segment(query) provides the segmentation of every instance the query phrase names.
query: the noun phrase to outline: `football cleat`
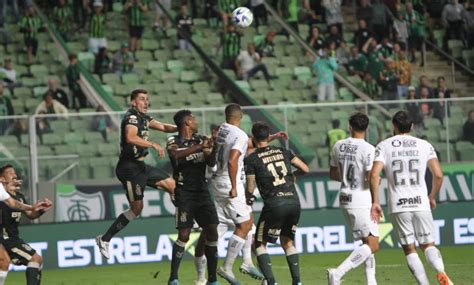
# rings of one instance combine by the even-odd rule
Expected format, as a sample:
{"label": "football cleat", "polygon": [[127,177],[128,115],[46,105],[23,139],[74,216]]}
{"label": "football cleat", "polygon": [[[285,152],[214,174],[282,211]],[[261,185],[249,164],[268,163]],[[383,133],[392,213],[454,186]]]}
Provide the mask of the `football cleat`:
{"label": "football cleat", "polygon": [[445,273],[438,273],[437,275],[437,279],[440,285],[453,285],[453,283]]}
{"label": "football cleat", "polygon": [[264,278],[263,274],[254,266],[252,265],[242,264],[239,270],[240,270],[241,273],[246,274],[253,278],[254,279],[259,280],[263,280]]}
{"label": "football cleat", "polygon": [[327,271],[328,285],[340,285],[341,283],[340,277],[338,276],[337,271],[336,269],[328,269]]}
{"label": "football cleat", "polygon": [[223,278],[227,281],[232,285],[240,285],[240,283],[235,277],[233,273],[231,272],[226,271],[223,267],[219,267],[217,270],[217,274]]}
{"label": "football cleat", "polygon": [[109,242],[106,242],[102,240],[102,235],[100,235],[96,237],[96,241],[97,245],[99,248],[102,255],[107,259],[109,259]]}
{"label": "football cleat", "polygon": [[206,279],[200,279],[195,281],[195,285],[206,285],[211,283],[208,283]]}
{"label": "football cleat", "polygon": [[218,281],[213,281],[215,282],[208,282],[207,285],[219,285]]}
{"label": "football cleat", "polygon": [[175,280],[168,281],[168,285],[179,285],[180,284],[178,280],[177,279],[173,279]]}

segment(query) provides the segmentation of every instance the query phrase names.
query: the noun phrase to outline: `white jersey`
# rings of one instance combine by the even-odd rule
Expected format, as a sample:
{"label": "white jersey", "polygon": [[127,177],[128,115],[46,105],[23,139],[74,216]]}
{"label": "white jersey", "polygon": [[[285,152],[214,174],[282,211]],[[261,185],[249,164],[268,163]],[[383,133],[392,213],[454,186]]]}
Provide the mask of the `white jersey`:
{"label": "white jersey", "polygon": [[11,197],[5,189],[2,183],[0,183],[0,201],[4,201],[10,198]]}
{"label": "white jersey", "polygon": [[434,149],[431,144],[424,140],[408,135],[397,135],[383,141],[377,145],[375,152],[375,161],[381,161],[384,165],[384,169],[388,182],[388,209],[389,213],[394,213],[412,211],[430,211],[430,206],[428,196],[428,192],[425,180],[425,174],[428,161],[437,157]]}
{"label": "white jersey", "polygon": [[332,151],[331,164],[332,167],[337,167],[341,177],[341,186],[339,198],[341,208],[371,208],[371,196],[368,181],[367,172],[371,170],[373,164],[374,152],[374,147],[363,139],[347,138],[348,139],[339,140],[334,146]]}
{"label": "white jersey", "polygon": [[227,181],[230,185],[230,180],[228,172],[228,165],[230,152],[234,149],[239,151],[241,154],[238,161],[237,184],[243,184],[245,180],[244,173],[244,159],[248,146],[248,135],[242,130],[236,126],[225,123],[220,126],[217,137],[216,143],[218,148],[217,151],[217,169],[214,174],[214,180],[220,181],[222,183]]}

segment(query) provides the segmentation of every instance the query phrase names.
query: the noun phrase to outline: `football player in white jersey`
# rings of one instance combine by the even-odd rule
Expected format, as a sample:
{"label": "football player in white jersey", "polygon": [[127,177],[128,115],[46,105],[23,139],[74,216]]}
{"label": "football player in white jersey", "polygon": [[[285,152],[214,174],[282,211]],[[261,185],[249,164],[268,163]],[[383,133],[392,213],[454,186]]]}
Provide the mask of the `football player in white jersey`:
{"label": "football player in white jersey", "polygon": [[375,276],[375,259],[373,254],[378,250],[378,242],[379,236],[377,223],[371,220],[370,214],[371,204],[371,196],[368,181],[373,162],[374,154],[374,147],[364,140],[366,130],[369,123],[369,118],[364,113],[355,113],[350,117],[349,122],[351,137],[346,139],[340,140],[334,145],[332,152],[330,168],[330,178],[341,182],[341,186],[339,196],[340,205],[345,219],[353,234],[354,240],[362,240],[363,245],[357,248],[335,269],[328,269],[328,285],[335,285],[340,284],[342,278],[346,273],[364,263],[366,272],[367,284],[372,285],[377,284]]}
{"label": "football player in white jersey", "polygon": [[[436,208],[436,197],[442,185],[443,175],[435,150],[427,141],[416,138],[410,135],[413,123],[408,113],[404,111],[399,111],[393,116],[392,121],[394,132],[394,136],[383,141],[376,146],[375,157],[370,177],[370,188],[372,196],[372,202],[371,215],[373,220],[379,221],[382,214],[378,196],[378,190],[380,183],[380,176],[383,169],[388,181],[388,211],[392,223],[397,232],[410,270],[419,284],[424,285],[429,284],[425,270],[416,250],[415,241],[417,241],[428,262],[437,272],[437,279],[441,285],[453,284],[446,274],[442,257],[440,252],[434,245],[434,225],[431,210]],[[427,166],[431,171],[433,178],[432,188],[429,195],[424,177]]]}
{"label": "football player in white jersey", "polygon": [[[219,222],[224,225],[228,225],[230,219],[235,226],[234,233],[229,240],[226,257],[223,266],[218,268],[218,274],[225,279],[231,284],[241,284],[236,278],[232,271],[232,267],[238,254],[247,243],[248,249],[250,249],[251,243],[251,230],[254,226],[253,221],[253,216],[251,207],[246,204],[244,183],[245,183],[244,165],[243,161],[247,151],[248,147],[253,145],[247,134],[240,127],[240,123],[243,116],[243,112],[238,104],[229,104],[225,109],[226,122],[220,126],[214,148],[218,148],[216,152],[217,158],[217,169],[214,173],[210,185],[214,192],[217,212],[219,218]],[[250,275],[254,278],[260,279],[264,276],[255,268],[251,262],[250,250],[245,251],[244,265],[240,268],[242,272]],[[283,132],[279,132],[270,136],[270,141],[279,138],[287,139],[287,134]],[[219,239],[228,228],[227,227],[218,226]],[[253,274],[258,272],[259,276]]]}

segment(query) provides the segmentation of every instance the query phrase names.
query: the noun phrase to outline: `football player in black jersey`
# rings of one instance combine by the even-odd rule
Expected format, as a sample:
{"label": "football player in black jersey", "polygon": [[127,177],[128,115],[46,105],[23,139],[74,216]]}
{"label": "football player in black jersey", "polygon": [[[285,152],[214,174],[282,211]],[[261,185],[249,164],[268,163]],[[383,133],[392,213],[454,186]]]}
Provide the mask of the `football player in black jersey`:
{"label": "football player in black jersey", "polygon": [[163,158],[165,153],[163,147],[156,143],[149,141],[149,130],[152,129],[168,133],[172,133],[177,131],[176,126],[162,123],[154,119],[147,114],[149,104],[147,91],[142,89],[136,89],[131,92],[130,98],[131,102],[131,107],[127,112],[121,124],[120,145],[121,149],[120,156],[116,169],[117,178],[121,181],[131,208],[124,212],[117,218],[104,235],[99,235],[96,239],[97,244],[103,256],[108,259],[109,255],[108,249],[109,243],[112,237],[121,230],[132,220],[140,214],[143,208],[143,199],[144,191],[146,186],[165,189],[172,196],[175,186],[175,182],[168,174],[154,167],[144,164],[145,156],[149,153],[148,149],[151,148],[158,152],[159,156]]}
{"label": "football player in black jersey", "polygon": [[168,140],[167,149],[173,168],[173,177],[176,182],[175,198],[176,200],[176,227],[178,230],[178,238],[173,247],[171,270],[168,285],[179,285],[178,272],[180,263],[195,219],[202,229],[206,237],[205,246],[205,255],[207,259],[208,275],[208,284],[218,284],[216,279],[217,259],[217,247],[218,235],[217,231],[218,219],[216,209],[209,193],[206,176],[206,167],[215,165],[215,156],[212,152],[212,140],[197,134],[198,128],[197,122],[191,111],[187,110],[180,110],[174,116],[174,121],[178,128],[179,135],[171,136]]}
{"label": "football player in black jersey", "polygon": [[[246,196],[247,204],[251,205],[254,200],[253,190],[257,187],[264,202],[264,206],[258,221],[255,237],[255,249],[259,266],[266,279],[268,285],[272,285],[276,282],[272,271],[270,258],[266,249],[267,242],[274,243],[280,238],[281,245],[285,252],[291,275],[293,285],[300,284],[299,264],[297,251],[293,243],[300,214],[300,202],[295,187],[295,177],[306,173],[310,170],[304,162],[287,149],[268,145],[270,133],[269,125],[258,122],[253,125],[252,131],[253,139],[256,144],[256,150],[244,159],[246,178]],[[292,173],[292,166],[297,167],[296,171]]]}
{"label": "football player in black jersey", "polygon": [[[1,229],[0,242],[3,246],[8,254],[7,258],[6,267],[0,269],[3,272],[8,272],[8,263],[10,262],[16,265],[27,265],[26,274],[27,285],[35,285],[40,284],[41,280],[42,257],[28,244],[20,238],[18,229],[22,216],[22,212],[9,207],[5,202],[0,202],[1,224]],[[24,195],[19,191],[21,187],[21,182],[18,178],[15,170],[12,165],[5,165],[0,170],[0,180],[3,184],[8,194],[14,199],[22,203],[27,203]],[[50,205],[47,207],[38,211],[32,210],[23,212],[30,219],[34,219],[39,218],[42,214],[51,209],[53,205],[49,200],[45,199]]]}

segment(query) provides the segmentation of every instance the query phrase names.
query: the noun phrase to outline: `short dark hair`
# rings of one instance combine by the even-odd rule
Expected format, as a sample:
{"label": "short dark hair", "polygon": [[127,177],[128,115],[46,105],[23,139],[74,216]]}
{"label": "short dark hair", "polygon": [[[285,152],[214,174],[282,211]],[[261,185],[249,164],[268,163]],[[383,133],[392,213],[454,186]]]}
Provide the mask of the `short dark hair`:
{"label": "short dark hair", "polygon": [[77,59],[77,55],[74,53],[70,53],[68,56],[69,60],[72,61],[73,59]]}
{"label": "short dark hair", "polygon": [[130,101],[131,101],[135,100],[138,96],[140,94],[145,93],[143,94],[148,94],[148,91],[144,89],[135,89],[131,91],[130,97]]}
{"label": "short dark hair", "polygon": [[359,112],[358,112],[354,114],[349,118],[349,123],[352,129],[355,131],[361,132],[366,131],[367,128],[369,123],[369,119],[367,115],[363,113]]}
{"label": "short dark hair", "polygon": [[393,116],[392,121],[393,125],[401,132],[399,133],[409,133],[411,129],[413,123],[412,119],[406,111],[402,110],[400,111],[399,111]]}
{"label": "short dark hair", "polygon": [[333,129],[334,128],[339,128],[340,124],[340,123],[339,119],[334,119],[332,122]]}
{"label": "short dark hair", "polygon": [[445,81],[445,77],[443,76],[439,76],[437,79],[437,81],[441,80]]}
{"label": "short dark hair", "polygon": [[230,103],[232,104],[227,105],[225,109],[225,115],[226,119],[228,119],[235,116],[238,112],[241,112],[241,108],[239,104],[234,103]]}
{"label": "short dark hair", "polygon": [[0,176],[3,176],[5,171],[10,168],[14,168],[13,165],[9,164],[5,164],[7,165],[3,165],[0,169]]}
{"label": "short dark hair", "polygon": [[173,118],[175,124],[178,128],[179,129],[184,125],[187,118],[188,117],[192,115],[192,113],[191,111],[187,109],[182,109],[184,110],[178,110],[180,111],[176,112]]}
{"label": "short dark hair", "polygon": [[260,142],[268,139],[268,138],[270,134],[270,127],[264,122],[257,122],[253,125],[252,130],[253,139],[257,142]]}

